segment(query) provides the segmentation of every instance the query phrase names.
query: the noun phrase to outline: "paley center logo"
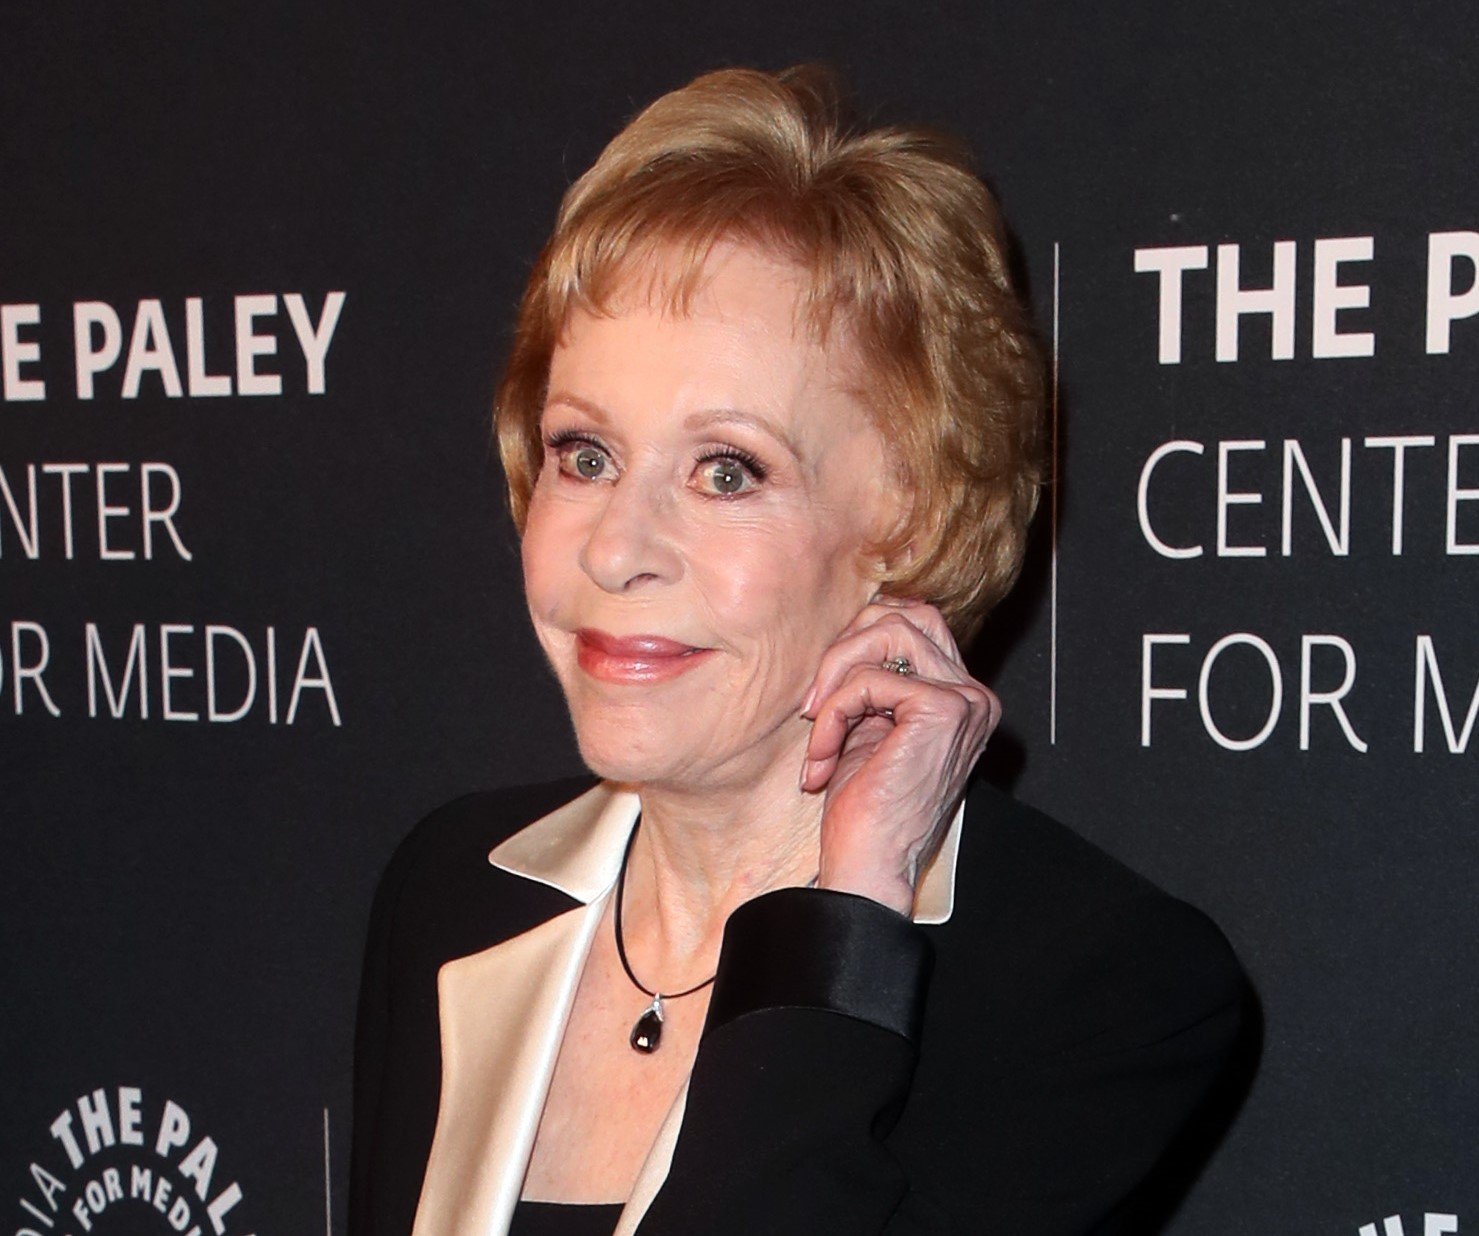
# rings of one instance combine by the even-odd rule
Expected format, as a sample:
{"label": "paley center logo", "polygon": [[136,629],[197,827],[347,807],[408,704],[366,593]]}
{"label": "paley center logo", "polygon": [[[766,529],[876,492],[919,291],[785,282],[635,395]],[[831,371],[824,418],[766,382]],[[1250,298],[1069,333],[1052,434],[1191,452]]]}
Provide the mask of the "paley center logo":
{"label": "paley center logo", "polygon": [[1458,1215],[1434,1212],[1427,1212],[1420,1216],[1413,1216],[1405,1226],[1401,1215],[1389,1215],[1379,1223],[1365,1223],[1359,1229],[1359,1236],[1451,1236],[1460,1232]]}
{"label": "paley center logo", "polygon": [[91,1233],[158,1231],[186,1236],[245,1236],[236,1211],[244,1196],[241,1186],[221,1169],[218,1143],[196,1126],[187,1110],[171,1098],[155,1099],[136,1086],[119,1086],[115,1090],[97,1089],[63,1110],[49,1125],[51,1144],[28,1164],[29,1184],[17,1201],[25,1216],[13,1236],[80,1236]]}

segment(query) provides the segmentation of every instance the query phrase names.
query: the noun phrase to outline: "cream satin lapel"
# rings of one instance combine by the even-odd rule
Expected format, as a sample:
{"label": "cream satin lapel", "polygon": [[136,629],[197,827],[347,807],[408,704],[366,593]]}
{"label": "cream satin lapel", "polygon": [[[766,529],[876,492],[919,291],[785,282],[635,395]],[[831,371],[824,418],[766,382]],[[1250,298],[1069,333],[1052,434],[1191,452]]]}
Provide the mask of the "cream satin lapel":
{"label": "cream satin lapel", "polygon": [[560,1045],[584,963],[606,902],[602,896],[484,951],[444,964],[438,974],[442,1061],[442,1085],[438,1118],[413,1231],[414,1236],[504,1236],[517,1201]]}

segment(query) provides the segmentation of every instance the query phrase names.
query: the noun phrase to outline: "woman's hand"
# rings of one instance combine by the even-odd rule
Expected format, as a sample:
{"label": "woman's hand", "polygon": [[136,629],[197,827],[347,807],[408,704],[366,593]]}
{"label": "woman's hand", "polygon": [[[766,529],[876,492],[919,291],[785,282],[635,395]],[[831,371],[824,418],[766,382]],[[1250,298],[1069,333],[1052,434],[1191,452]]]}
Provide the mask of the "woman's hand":
{"label": "woman's hand", "polygon": [[[920,874],[944,836],[971,770],[1001,717],[997,696],[967,673],[955,642],[937,609],[920,601],[881,598],[865,608],[826,651],[802,709],[814,721],[801,780],[803,792],[825,792],[818,887],[861,894],[909,915]],[[911,665],[907,675],[886,667],[885,662],[902,657]]]}

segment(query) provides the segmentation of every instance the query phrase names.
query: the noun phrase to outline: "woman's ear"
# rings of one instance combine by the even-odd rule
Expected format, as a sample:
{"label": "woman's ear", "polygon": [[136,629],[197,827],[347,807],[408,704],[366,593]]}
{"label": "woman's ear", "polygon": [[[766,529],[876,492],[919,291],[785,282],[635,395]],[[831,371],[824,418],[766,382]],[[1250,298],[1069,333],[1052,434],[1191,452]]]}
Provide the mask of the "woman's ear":
{"label": "woman's ear", "polygon": [[907,563],[901,552],[881,553],[874,556],[871,561],[871,576],[877,583],[879,591],[883,590],[891,579],[899,573],[899,568]]}
{"label": "woman's ear", "polygon": [[893,484],[886,490],[878,515],[877,531],[879,537],[874,543],[883,553],[880,562],[881,571],[885,577],[911,565],[913,560],[914,518],[915,497],[912,489],[903,478],[895,476]]}

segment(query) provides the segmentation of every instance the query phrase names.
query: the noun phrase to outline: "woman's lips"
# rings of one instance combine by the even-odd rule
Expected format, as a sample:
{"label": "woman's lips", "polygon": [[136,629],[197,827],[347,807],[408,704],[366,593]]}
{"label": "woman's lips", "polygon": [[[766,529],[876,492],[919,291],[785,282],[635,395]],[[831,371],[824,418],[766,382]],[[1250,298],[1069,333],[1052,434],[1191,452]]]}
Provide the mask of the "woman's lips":
{"label": "woman's lips", "polygon": [[615,636],[595,629],[581,629],[575,632],[578,662],[586,673],[600,680],[617,683],[647,683],[663,681],[679,676],[706,660],[712,649],[690,646],[656,635]]}

